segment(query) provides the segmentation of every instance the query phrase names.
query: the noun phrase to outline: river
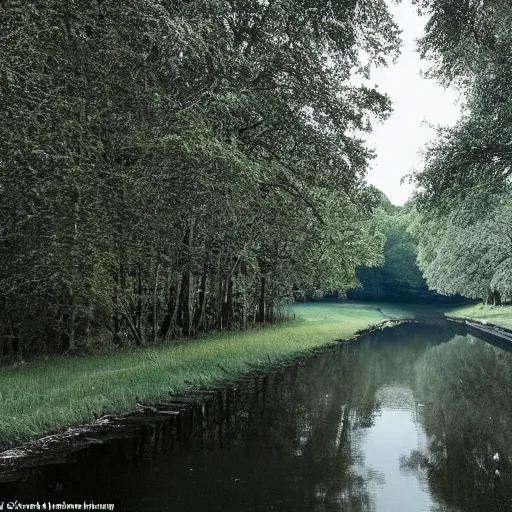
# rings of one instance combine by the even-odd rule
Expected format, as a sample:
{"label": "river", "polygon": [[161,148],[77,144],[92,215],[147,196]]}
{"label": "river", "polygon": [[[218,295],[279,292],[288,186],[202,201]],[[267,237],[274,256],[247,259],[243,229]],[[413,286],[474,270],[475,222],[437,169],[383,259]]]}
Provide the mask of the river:
{"label": "river", "polygon": [[[512,353],[460,331],[444,322],[428,324],[406,324],[370,333],[359,340],[318,351],[297,364],[248,380],[221,396],[215,421],[207,421],[208,412],[203,408],[201,434],[170,429],[146,427],[143,438],[117,447],[101,445],[93,459],[76,457],[48,470],[57,484],[26,490],[27,496],[69,501],[120,498],[123,511],[375,511],[380,512],[451,511],[512,511],[512,401]],[[3,489],[20,494],[23,484],[19,482]]]}

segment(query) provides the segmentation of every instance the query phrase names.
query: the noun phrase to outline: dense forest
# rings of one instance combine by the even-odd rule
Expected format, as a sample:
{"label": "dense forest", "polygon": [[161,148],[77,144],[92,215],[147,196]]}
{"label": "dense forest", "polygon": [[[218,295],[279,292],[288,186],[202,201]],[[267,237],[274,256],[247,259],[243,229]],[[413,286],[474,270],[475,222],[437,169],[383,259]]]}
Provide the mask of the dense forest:
{"label": "dense forest", "polygon": [[415,196],[403,209],[392,206],[379,191],[364,182],[371,151],[364,145],[363,134],[391,113],[391,99],[352,77],[368,78],[371,68],[393,62],[400,48],[400,31],[383,0],[299,0],[130,0],[122,3],[109,0],[9,0],[0,4],[0,260],[0,356],[21,357],[29,352],[72,351],[98,340],[117,345],[138,345],[215,330],[240,328],[277,319],[285,302],[322,291],[370,290],[370,296],[439,298],[441,294],[479,299],[496,304],[512,300],[512,203],[511,199],[512,103],[512,8],[507,0],[478,2],[455,0],[413,0],[428,22],[418,45],[421,55],[433,63],[428,75],[460,89],[465,113],[453,128],[439,128],[437,137],[425,150],[425,167],[409,176],[418,187]]}
{"label": "dense forest", "polygon": [[30,352],[73,350],[100,338],[116,345],[146,343],[206,331],[241,327],[273,319],[294,290],[345,289],[356,284],[356,266],[381,264],[383,239],[371,218],[378,199],[363,181],[370,154],[360,135],[391,113],[391,101],[377,90],[349,81],[356,74],[367,78],[371,67],[393,61],[400,47],[399,32],[383,0],[298,0],[131,0],[120,2],[109,0],[10,0],[0,3],[0,201],[0,352],[20,357]]}
{"label": "dense forest", "polygon": [[418,244],[413,234],[414,228],[417,224],[419,217],[411,200],[402,207],[393,205],[381,191],[373,187],[375,193],[380,199],[374,211],[374,219],[376,228],[385,238],[385,243],[383,249],[384,263],[380,266],[362,266],[356,269],[356,273],[359,283],[358,287],[347,291],[348,299],[399,302],[461,304],[468,300],[458,294],[447,296],[430,289],[418,266]]}
{"label": "dense forest", "polygon": [[419,41],[420,53],[434,64],[428,73],[446,85],[452,84],[459,88],[463,104],[463,115],[455,127],[439,129],[437,137],[425,150],[426,166],[411,176],[418,188],[414,202],[420,215],[412,229],[419,243],[418,263],[430,288],[449,294],[457,293],[495,304],[512,301],[512,203],[511,198],[512,148],[512,6],[508,0],[490,0],[483,2],[465,2],[453,0],[417,0],[418,8],[429,16],[425,34]]}

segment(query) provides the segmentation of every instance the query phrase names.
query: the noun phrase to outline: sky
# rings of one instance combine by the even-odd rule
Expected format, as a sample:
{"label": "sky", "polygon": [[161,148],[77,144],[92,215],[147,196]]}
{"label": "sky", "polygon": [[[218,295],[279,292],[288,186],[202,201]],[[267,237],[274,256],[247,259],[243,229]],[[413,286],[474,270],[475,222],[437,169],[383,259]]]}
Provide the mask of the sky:
{"label": "sky", "polygon": [[427,18],[419,16],[409,0],[404,0],[398,6],[388,1],[389,8],[403,32],[401,36],[403,41],[402,52],[395,65],[386,68],[382,67],[372,70],[369,84],[377,84],[379,92],[387,93],[393,103],[394,112],[388,120],[383,123],[375,124],[373,132],[367,136],[367,145],[376,150],[377,156],[371,163],[367,177],[367,181],[383,191],[394,205],[403,205],[411,195],[414,187],[408,183],[400,184],[401,177],[416,168],[421,168],[421,158],[419,151],[435,134],[433,129],[421,122],[425,120],[432,125],[453,125],[460,115],[460,105],[456,104],[459,95],[453,90],[441,88],[434,80],[423,79],[419,71],[428,69],[429,63],[421,60],[415,49],[414,39],[422,35]]}

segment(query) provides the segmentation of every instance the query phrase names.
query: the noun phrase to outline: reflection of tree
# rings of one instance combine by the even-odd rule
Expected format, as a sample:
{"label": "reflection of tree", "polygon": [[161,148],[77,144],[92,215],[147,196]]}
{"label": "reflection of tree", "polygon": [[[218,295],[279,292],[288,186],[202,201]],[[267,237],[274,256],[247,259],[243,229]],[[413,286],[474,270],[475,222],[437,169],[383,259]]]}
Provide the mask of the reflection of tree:
{"label": "reflection of tree", "polygon": [[[430,337],[426,337],[424,327],[417,325],[404,325],[370,335],[360,342],[342,346],[312,359],[303,366],[271,377],[265,384],[265,391],[259,390],[260,400],[247,400],[251,418],[250,437],[260,445],[270,447],[282,457],[280,476],[270,483],[277,496],[282,490],[282,482],[291,476],[300,483],[301,495],[300,503],[314,505],[315,510],[375,510],[371,489],[384,484],[384,475],[365,467],[360,445],[366,429],[372,426],[380,410],[377,391],[384,385],[391,383],[408,388],[413,378],[415,360],[427,349],[433,336],[438,340],[448,341],[450,336],[444,328],[429,328]],[[267,486],[267,493],[273,493]]]}
{"label": "reflection of tree", "polygon": [[421,470],[428,468],[430,463],[428,456],[420,450],[412,450],[408,458],[402,454],[399,458],[399,464],[400,470],[403,474],[410,475],[415,475]]}
{"label": "reflection of tree", "polygon": [[[423,454],[413,453],[402,461],[403,467],[413,470],[417,461],[416,468],[427,467],[430,489],[441,501],[464,510],[508,510],[512,501],[512,429],[512,408],[510,402],[510,392],[512,388],[512,354],[470,337],[456,336],[450,343],[436,346],[425,352],[416,364],[416,380],[418,397],[427,405],[419,417],[429,437],[428,452]],[[494,460],[495,453],[499,453],[499,461]]]}
{"label": "reflection of tree", "polygon": [[[359,352],[348,347],[340,347],[307,362],[303,367],[273,376],[266,384],[265,400],[250,402],[251,416],[254,420],[251,426],[251,439],[259,438],[257,444],[270,447],[281,454],[281,477],[272,479],[272,491],[265,482],[266,494],[278,496],[283,493],[282,484],[292,476],[293,480],[300,482],[300,504],[308,504],[316,510],[332,509],[360,511],[375,510],[368,489],[368,480],[378,481],[381,476],[370,472],[363,473],[357,470],[357,463],[363,459],[354,440],[355,434],[362,425],[371,425],[378,408],[374,402],[375,386],[366,379],[365,359]],[[358,382],[364,380],[364,385],[358,390]],[[286,469],[283,474],[283,462]]]}
{"label": "reflection of tree", "polygon": [[240,386],[222,406],[224,421],[218,438],[222,443],[222,450],[211,444],[205,452],[199,442],[175,458],[165,453],[142,471],[120,471],[98,476],[93,490],[88,482],[80,485],[76,498],[83,494],[83,486],[87,484],[92,496],[121,495],[124,502],[138,502],[141,489],[151,489],[151,493],[144,492],[145,500],[155,500],[153,509],[157,509],[164,495],[169,509],[186,511],[213,510],[234,510],[261,511],[265,510],[324,511],[374,511],[376,506],[373,490],[384,484],[384,475],[365,465],[362,443],[369,428],[373,426],[383,406],[396,404],[394,392],[401,392],[404,406],[411,407],[412,396],[404,391],[413,387],[415,363],[432,344],[449,340],[451,336],[444,326],[424,328],[420,325],[410,324],[370,334],[362,340],[325,351],[299,364]]}

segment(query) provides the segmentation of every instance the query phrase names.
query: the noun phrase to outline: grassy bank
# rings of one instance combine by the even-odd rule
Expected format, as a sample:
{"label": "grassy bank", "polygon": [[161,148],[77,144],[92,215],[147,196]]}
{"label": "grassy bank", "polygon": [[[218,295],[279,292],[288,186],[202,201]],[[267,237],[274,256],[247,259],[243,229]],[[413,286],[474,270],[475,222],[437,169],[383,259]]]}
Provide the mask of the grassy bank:
{"label": "grassy bank", "polygon": [[0,376],[0,446],[12,445],[76,424],[90,421],[97,415],[130,411],[134,409],[138,401],[163,398],[170,392],[186,392],[191,389],[213,386],[227,379],[236,379],[254,367],[285,360],[301,352],[336,340],[352,336],[356,331],[389,318],[410,318],[414,316],[412,310],[396,305],[345,303],[316,303],[296,305],[296,321],[243,333],[223,333],[153,348],[148,348],[114,354],[78,358],[62,356],[43,361],[37,361],[20,367],[2,369]]}
{"label": "grassy bank", "polygon": [[512,306],[495,306],[480,304],[475,305],[462,306],[449,311],[447,314],[458,317],[468,319],[474,319],[482,321],[485,320],[490,323],[510,329],[512,329]]}

